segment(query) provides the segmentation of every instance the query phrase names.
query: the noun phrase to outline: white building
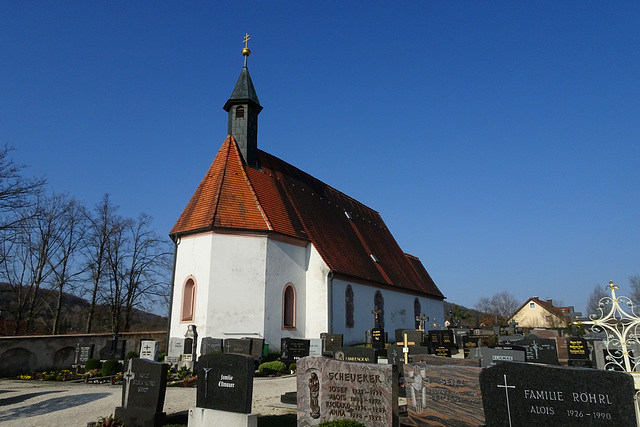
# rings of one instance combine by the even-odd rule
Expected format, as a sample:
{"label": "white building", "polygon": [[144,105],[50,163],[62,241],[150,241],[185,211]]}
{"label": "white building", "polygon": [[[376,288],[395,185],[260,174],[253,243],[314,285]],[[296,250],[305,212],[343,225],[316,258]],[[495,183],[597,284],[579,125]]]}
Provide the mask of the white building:
{"label": "white building", "polygon": [[245,64],[232,94],[224,108],[228,113],[228,135],[208,171],[182,214],[171,231],[176,253],[170,319],[170,337],[183,338],[189,324],[196,325],[199,337],[231,338],[246,337],[263,337],[271,348],[279,349],[282,337],[318,338],[322,332],[343,333],[345,345],[365,342],[365,331],[374,327],[373,308],[381,309],[380,324],[392,338],[395,329],[413,329],[416,325],[415,316],[423,313],[433,319],[443,322],[443,296],[418,258],[403,252],[377,212],[291,165],[257,148],[257,117],[261,109],[246,63],[250,51],[244,48]]}

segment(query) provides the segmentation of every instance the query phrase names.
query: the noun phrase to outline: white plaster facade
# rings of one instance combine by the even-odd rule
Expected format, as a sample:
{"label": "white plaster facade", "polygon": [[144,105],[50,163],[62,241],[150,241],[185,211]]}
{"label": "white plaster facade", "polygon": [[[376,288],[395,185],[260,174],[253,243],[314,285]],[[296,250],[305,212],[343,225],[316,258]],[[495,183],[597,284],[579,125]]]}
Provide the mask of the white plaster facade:
{"label": "white plaster facade", "polygon": [[[350,345],[365,342],[365,331],[374,327],[373,310],[375,293],[378,289],[383,295],[385,328],[391,338],[396,328],[413,329],[415,325],[414,302],[417,297],[420,302],[422,312],[432,318],[443,320],[443,301],[388,289],[381,289],[372,284],[358,283],[335,277],[310,242],[264,233],[244,233],[236,231],[232,233],[209,232],[181,237],[177,244],[175,275],[171,316],[170,337],[183,338],[189,324],[196,324],[198,335],[198,348],[203,337],[227,338],[262,337],[271,349],[279,350],[281,337],[318,338],[323,331],[344,334],[344,345]],[[283,292],[288,283],[295,287],[296,305],[295,328],[284,328],[283,323]],[[182,321],[182,313],[184,284],[191,278],[196,284],[193,320]],[[354,327],[346,327],[345,292],[349,284],[354,292]]]}

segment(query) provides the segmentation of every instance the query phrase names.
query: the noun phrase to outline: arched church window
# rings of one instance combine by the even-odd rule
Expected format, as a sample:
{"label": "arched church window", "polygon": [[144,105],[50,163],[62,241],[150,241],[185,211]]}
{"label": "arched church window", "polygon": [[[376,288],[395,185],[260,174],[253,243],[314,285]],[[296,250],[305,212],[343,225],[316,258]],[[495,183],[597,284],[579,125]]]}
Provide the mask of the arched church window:
{"label": "arched church window", "polygon": [[238,106],[237,108],[236,106],[235,117],[238,118],[244,118],[245,113],[245,109],[244,106]]}
{"label": "arched church window", "polygon": [[189,322],[193,321],[195,312],[195,307],[196,285],[195,281],[193,277],[189,277],[185,282],[183,286],[182,298],[181,315],[181,322]]}
{"label": "arched church window", "polygon": [[294,286],[288,282],[284,289],[283,294],[283,328],[295,328],[296,324],[296,295]]}
{"label": "arched church window", "polygon": [[415,325],[415,329],[419,329],[420,325],[420,321],[418,319],[421,313],[421,305],[419,299],[416,297],[414,301],[414,313]]}
{"label": "arched church window", "polygon": [[381,292],[379,290],[375,292],[374,299],[374,309],[379,311],[378,312],[377,317],[378,321],[376,326],[380,328],[384,328],[384,299]]}
{"label": "arched church window", "polygon": [[346,328],[354,328],[354,294],[351,285],[347,285],[345,293],[345,302],[346,324]]}

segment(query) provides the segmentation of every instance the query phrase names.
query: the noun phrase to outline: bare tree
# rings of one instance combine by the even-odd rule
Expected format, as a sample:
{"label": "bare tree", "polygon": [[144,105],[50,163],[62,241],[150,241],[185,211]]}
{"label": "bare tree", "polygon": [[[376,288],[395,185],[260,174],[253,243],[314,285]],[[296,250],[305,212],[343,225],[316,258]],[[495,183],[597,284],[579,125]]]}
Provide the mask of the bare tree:
{"label": "bare tree", "polygon": [[107,249],[112,238],[115,228],[117,206],[113,205],[109,195],[105,194],[100,202],[94,209],[93,213],[87,212],[88,228],[86,238],[85,254],[87,270],[90,274],[90,305],[87,314],[85,333],[91,333],[93,326],[93,322],[97,306],[101,281],[103,281],[107,268]]}
{"label": "bare tree", "polygon": [[506,321],[515,311],[520,305],[514,295],[507,291],[503,291],[497,293],[490,297],[481,297],[476,304],[475,307],[478,311],[496,316],[502,321]]}
{"label": "bare tree", "polygon": [[629,281],[630,287],[631,289],[629,293],[629,297],[634,303],[635,304],[640,304],[640,275],[634,275],[629,277]]}
{"label": "bare tree", "polygon": [[53,271],[53,278],[52,289],[56,290],[52,326],[52,332],[55,336],[59,330],[62,307],[63,296],[64,292],[69,285],[73,283],[74,279],[83,274],[84,270],[81,264],[74,262],[78,253],[83,247],[84,241],[83,237],[86,229],[86,217],[84,213],[84,208],[78,201],[64,197],[60,201],[63,211],[64,229],[59,236],[60,242],[60,250],[49,261],[51,267]]}
{"label": "bare tree", "polygon": [[594,314],[599,314],[599,304],[601,299],[609,295],[606,291],[607,287],[602,285],[596,285],[593,290],[588,299],[587,304],[587,316]]}

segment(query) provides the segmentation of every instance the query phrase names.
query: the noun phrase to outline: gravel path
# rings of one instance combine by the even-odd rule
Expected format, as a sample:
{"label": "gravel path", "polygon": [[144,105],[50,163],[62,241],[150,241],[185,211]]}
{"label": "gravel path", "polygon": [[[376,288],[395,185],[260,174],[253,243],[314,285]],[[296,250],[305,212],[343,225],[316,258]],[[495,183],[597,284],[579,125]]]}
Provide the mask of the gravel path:
{"label": "gravel path", "polygon": [[[115,407],[121,405],[122,387],[108,384],[92,384],[34,381],[0,380],[0,426],[36,427],[53,426],[86,427],[88,422],[95,421],[102,416],[107,416],[114,413]],[[253,413],[264,415],[277,415],[295,412],[295,408],[287,407],[280,404],[280,396],[286,392],[296,391],[296,376],[290,375],[285,377],[271,378],[255,378],[253,393]],[[168,414],[185,411],[196,404],[196,388],[167,387],[164,410]]]}

